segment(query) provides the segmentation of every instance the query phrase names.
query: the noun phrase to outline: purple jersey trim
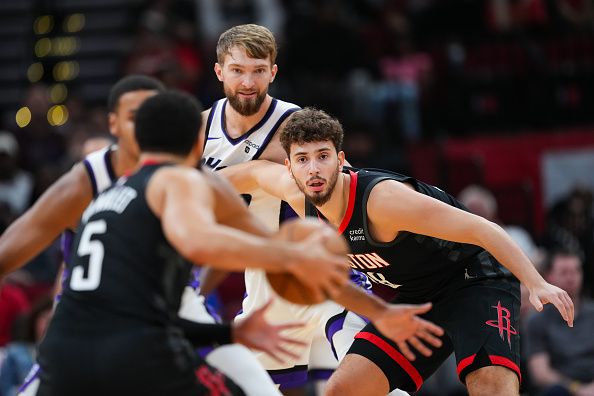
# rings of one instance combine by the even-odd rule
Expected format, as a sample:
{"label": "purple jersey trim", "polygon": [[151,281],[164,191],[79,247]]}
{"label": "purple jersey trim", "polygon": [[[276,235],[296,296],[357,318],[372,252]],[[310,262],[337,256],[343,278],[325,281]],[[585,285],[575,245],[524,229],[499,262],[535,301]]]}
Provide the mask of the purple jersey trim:
{"label": "purple jersey trim", "polygon": [[326,324],[325,331],[326,337],[329,342],[331,346],[332,351],[336,359],[338,359],[337,353],[333,344],[332,339],[334,335],[343,328],[346,315],[348,311],[344,310],[344,311],[330,318]]}
{"label": "purple jersey trim", "polygon": [[299,365],[288,369],[274,370],[267,370],[272,379],[274,383],[280,385],[281,390],[292,388],[300,387],[306,384],[308,375],[307,374],[307,365]]}
{"label": "purple jersey trim", "polygon": [[308,380],[311,381],[324,380],[328,380],[334,371],[334,369],[310,369],[308,373]]}
{"label": "purple jersey trim", "polygon": [[40,366],[36,363],[35,363],[30,370],[25,379],[23,385],[19,388],[18,393],[19,394],[25,391],[32,383],[35,380],[39,378],[40,370]]}
{"label": "purple jersey trim", "polygon": [[291,108],[286,111],[277,121],[274,126],[273,126],[255,155],[254,155],[253,159],[258,159],[267,146],[270,142],[275,134],[277,130],[285,119],[295,112],[299,110],[299,108]]}
{"label": "purple jersey trim", "polygon": [[113,167],[112,160],[111,160],[113,152],[112,147],[110,147],[105,153],[104,158],[106,169],[110,178],[113,184],[117,179],[114,168]]}
{"label": "purple jersey trim", "polygon": [[227,139],[232,145],[236,145],[244,140],[266,123],[273,113],[275,108],[277,104],[277,99],[273,98],[271,104],[263,118],[253,127],[248,131],[242,135],[237,138],[232,138],[228,135],[225,124],[225,111],[228,101],[226,98],[223,104],[223,108],[221,110],[221,115],[220,119],[221,125],[221,129],[223,133]]}
{"label": "purple jersey trim", "polygon": [[68,264],[70,263],[72,246],[74,238],[74,231],[68,229],[64,231],[61,235],[60,246],[62,253],[63,257],[63,261]]}
{"label": "purple jersey trim", "polygon": [[201,347],[196,349],[195,351],[197,355],[203,359],[205,359],[207,355],[214,351],[215,347],[213,346],[204,346],[206,347]]}
{"label": "purple jersey trim", "polygon": [[88,160],[84,159],[83,163],[87,172],[91,182],[93,193],[93,197],[95,197],[98,195],[97,182],[91,165]]}
{"label": "purple jersey trim", "polygon": [[206,147],[206,144],[208,140],[209,134],[210,129],[217,105],[218,105],[219,101],[216,101],[211,108],[211,109],[208,116],[206,125],[205,130],[205,135],[203,149]]}

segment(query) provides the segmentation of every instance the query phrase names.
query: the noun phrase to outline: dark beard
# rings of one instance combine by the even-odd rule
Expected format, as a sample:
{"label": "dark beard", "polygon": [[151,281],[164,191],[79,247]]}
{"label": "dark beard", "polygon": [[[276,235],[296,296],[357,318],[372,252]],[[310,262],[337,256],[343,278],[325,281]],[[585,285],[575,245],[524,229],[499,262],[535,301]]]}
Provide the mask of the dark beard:
{"label": "dark beard", "polygon": [[329,188],[325,193],[319,193],[311,195],[306,192],[306,186],[304,185],[293,176],[294,179],[299,188],[306,198],[308,200],[317,207],[319,207],[323,205],[329,201],[335,188],[338,177],[339,171],[337,167],[336,172],[332,174],[330,179],[327,184]]}
{"label": "dark beard", "polygon": [[233,109],[243,116],[250,116],[258,112],[262,104],[266,97],[266,92],[257,95],[255,99],[251,100],[243,101],[236,95],[225,92],[228,99],[229,103]]}

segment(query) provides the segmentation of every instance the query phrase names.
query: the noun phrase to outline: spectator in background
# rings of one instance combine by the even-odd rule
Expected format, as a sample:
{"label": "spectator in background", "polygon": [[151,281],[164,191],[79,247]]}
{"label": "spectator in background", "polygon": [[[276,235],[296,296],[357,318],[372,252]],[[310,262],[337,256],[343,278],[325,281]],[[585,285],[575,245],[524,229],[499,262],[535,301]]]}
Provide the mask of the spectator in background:
{"label": "spectator in background", "polygon": [[[478,185],[469,185],[460,192],[457,199],[464,204],[472,213],[476,214],[496,223],[500,224],[497,213],[498,207],[496,199],[492,192]],[[521,248],[538,269],[541,259],[541,255],[540,251],[534,242],[532,237],[528,231],[521,227],[516,225],[501,225],[504,229]]]}
{"label": "spectator in background", "polygon": [[557,314],[546,305],[542,314],[531,316],[525,338],[527,343],[528,367],[533,383],[542,389],[541,396],[594,396],[594,302],[583,299],[582,290],[583,273],[580,254],[566,250],[556,250],[551,253],[544,265],[544,276],[547,281],[566,290],[574,302],[575,308],[574,328],[567,328]]}
{"label": "spectator in background", "polygon": [[17,318],[12,327],[12,340],[6,347],[6,354],[4,362],[0,371],[0,395],[5,396],[16,396],[19,388],[23,383],[27,374],[31,368],[35,361],[36,349],[38,343],[44,334],[52,314],[52,299],[46,296],[41,299],[32,307],[31,311]]}
{"label": "spectator in background", "polygon": [[375,22],[365,29],[364,34],[376,61],[375,67],[379,73],[379,79],[367,100],[371,108],[370,114],[376,122],[385,123],[390,127],[399,131],[401,140],[408,142],[415,142],[421,139],[422,135],[421,114],[421,100],[424,92],[430,83],[433,67],[433,61],[429,54],[416,48],[408,15],[406,2],[393,0],[385,3],[383,7],[378,10]]}
{"label": "spectator in background", "polygon": [[17,163],[19,147],[18,143],[14,136],[8,132],[2,131],[0,134],[0,201],[5,202],[9,207],[13,214],[18,216],[27,209],[31,201],[33,188],[33,178],[29,173],[19,168]]}
{"label": "spectator in background", "polygon": [[154,0],[141,15],[133,49],[126,62],[124,69],[127,74],[141,74],[151,76],[160,80],[168,87],[182,90],[194,95],[196,94],[198,83],[203,73],[203,61],[198,49],[195,15],[195,5],[190,1]]}
{"label": "spectator in background", "polygon": [[576,186],[566,197],[555,203],[548,214],[547,229],[543,238],[543,245],[549,250],[561,248],[584,251],[584,262],[583,271],[584,283],[583,287],[586,295],[594,297],[594,228],[593,205],[593,192],[587,188]]}

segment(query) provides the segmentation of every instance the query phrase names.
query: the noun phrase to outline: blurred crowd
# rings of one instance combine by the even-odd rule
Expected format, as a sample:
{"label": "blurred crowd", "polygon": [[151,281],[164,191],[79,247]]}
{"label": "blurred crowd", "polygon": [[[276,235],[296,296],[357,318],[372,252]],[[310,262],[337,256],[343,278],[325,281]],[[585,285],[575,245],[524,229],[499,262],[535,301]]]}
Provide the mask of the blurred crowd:
{"label": "blurred crowd", "polygon": [[[140,73],[158,77],[168,86],[193,93],[207,106],[223,95],[211,67],[215,61],[214,45],[220,33],[235,24],[252,22],[265,25],[274,32],[280,45],[278,77],[270,93],[292,103],[318,106],[344,121],[346,133],[345,151],[351,163],[407,171],[405,152],[407,145],[444,136],[467,135],[488,129],[508,132],[529,126],[594,125],[594,117],[587,107],[594,104],[594,2],[590,0],[348,0],[156,0],[144,2],[130,31],[132,43],[128,56],[121,60],[121,74]],[[593,191],[579,185],[547,210],[545,231],[538,236],[514,224],[501,224],[521,246],[547,280],[567,290],[576,304],[576,328],[567,331],[554,311],[535,316],[527,303],[523,304],[522,333],[525,360],[523,390],[528,395],[594,395],[594,307],[590,301],[594,294],[594,232]],[[0,233],[24,212],[49,185],[91,150],[110,143],[105,103],[88,102],[72,82],[68,99],[69,121],[62,126],[50,126],[45,115],[52,104],[48,87],[42,82],[30,86],[21,104],[31,109],[32,119],[26,127],[11,131],[5,124],[0,132]],[[61,260],[59,241],[0,285],[0,396],[13,395],[34,360],[35,346],[51,314],[51,295]],[[487,186],[471,185],[458,195],[471,211],[499,224],[497,201]],[[455,362],[439,371],[419,394],[441,396],[465,394],[455,375]],[[229,317],[241,296],[222,296],[219,308]]]}

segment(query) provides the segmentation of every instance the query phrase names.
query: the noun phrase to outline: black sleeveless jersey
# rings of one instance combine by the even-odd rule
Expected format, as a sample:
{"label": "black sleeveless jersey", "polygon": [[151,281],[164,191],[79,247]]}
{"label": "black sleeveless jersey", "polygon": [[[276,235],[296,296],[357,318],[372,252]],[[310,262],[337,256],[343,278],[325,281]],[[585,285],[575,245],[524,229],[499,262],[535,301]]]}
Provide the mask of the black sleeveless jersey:
{"label": "black sleeveless jersey", "polygon": [[[461,282],[492,278],[503,278],[511,276],[511,272],[501,265],[485,250],[475,245],[452,242],[424,235],[401,231],[393,241],[386,243],[377,242],[371,237],[367,222],[367,201],[372,188],[382,181],[393,180],[412,185],[416,191],[463,210],[468,210],[463,205],[450,195],[435,187],[403,175],[382,170],[345,168],[344,172],[351,172],[351,182],[347,212],[338,230],[347,240],[351,249],[349,256],[351,268],[367,275],[371,282],[397,289],[399,296],[407,299],[425,301],[436,298],[453,287],[460,287]],[[307,211],[311,211],[311,205],[307,205]]]}
{"label": "black sleeveless jersey", "polygon": [[73,246],[71,262],[68,266],[69,274],[64,284],[63,296],[51,324],[61,328],[78,328],[86,326],[111,331],[120,324],[125,325],[138,322],[160,327],[169,325],[177,316],[182,292],[189,276],[191,265],[178,254],[165,239],[160,221],[149,208],[145,196],[145,189],[153,173],[162,166],[151,164],[143,167],[136,173],[127,178],[123,178],[96,198],[84,212]]}

